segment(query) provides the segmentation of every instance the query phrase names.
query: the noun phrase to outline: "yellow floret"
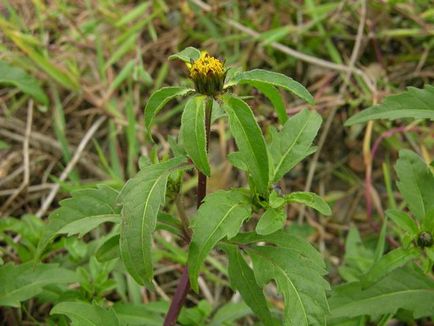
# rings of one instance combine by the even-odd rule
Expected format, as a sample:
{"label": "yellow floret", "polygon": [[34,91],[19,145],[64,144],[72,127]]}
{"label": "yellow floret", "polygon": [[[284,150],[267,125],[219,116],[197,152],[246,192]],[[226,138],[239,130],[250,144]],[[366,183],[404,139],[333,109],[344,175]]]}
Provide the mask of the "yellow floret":
{"label": "yellow floret", "polygon": [[222,76],[224,75],[224,68],[223,63],[219,60],[209,55],[206,51],[202,51],[199,59],[194,62],[190,65],[189,69],[191,78],[194,79],[200,76],[205,77],[211,74]]}
{"label": "yellow floret", "polygon": [[189,71],[189,76],[193,81],[195,85],[196,90],[200,93],[211,96],[214,96],[222,92],[223,88],[224,81],[226,74],[223,62],[209,55],[206,51],[202,51],[200,57],[196,61],[187,64]]}

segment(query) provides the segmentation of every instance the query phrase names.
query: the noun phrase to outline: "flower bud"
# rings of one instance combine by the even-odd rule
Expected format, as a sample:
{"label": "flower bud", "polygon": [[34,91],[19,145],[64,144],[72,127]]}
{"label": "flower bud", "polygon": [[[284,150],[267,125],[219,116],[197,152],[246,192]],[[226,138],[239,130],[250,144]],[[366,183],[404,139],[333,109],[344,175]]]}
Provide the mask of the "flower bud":
{"label": "flower bud", "polygon": [[417,240],[417,245],[422,248],[427,247],[431,247],[433,244],[433,238],[430,232],[423,231],[419,233]]}

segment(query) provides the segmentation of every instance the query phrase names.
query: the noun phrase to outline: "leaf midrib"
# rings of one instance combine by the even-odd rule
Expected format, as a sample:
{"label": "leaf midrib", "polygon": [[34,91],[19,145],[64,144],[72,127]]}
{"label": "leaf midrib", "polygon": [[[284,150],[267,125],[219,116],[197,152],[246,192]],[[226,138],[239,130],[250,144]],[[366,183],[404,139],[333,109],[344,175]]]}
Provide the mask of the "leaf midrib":
{"label": "leaf midrib", "polygon": [[[280,168],[286,158],[289,154],[290,152],[295,146],[298,140],[308,124],[308,119],[306,119],[305,122],[293,142],[290,146],[285,152],[282,156],[275,170],[276,170],[274,177],[274,178],[279,174],[280,170]],[[279,144],[280,146],[280,141]]]}
{"label": "leaf midrib", "polygon": [[355,304],[358,305],[362,302],[369,302],[373,300],[390,297],[399,296],[404,294],[408,294],[413,292],[417,293],[418,292],[422,292],[433,293],[434,291],[433,289],[429,289],[423,288],[425,289],[416,289],[404,290],[398,291],[391,293],[382,294],[359,300],[355,301],[353,299],[350,303],[343,305],[336,309],[331,311],[331,313],[344,309],[348,309],[344,307],[350,307]]}
{"label": "leaf midrib", "polygon": [[220,221],[216,226],[209,236],[206,239],[204,243],[204,245],[202,245],[200,251],[199,249],[198,257],[201,257],[202,253],[203,255],[204,250],[212,237],[217,231],[225,220],[226,220],[229,215],[237,206],[241,206],[241,203],[236,203],[228,210]]}
{"label": "leaf midrib", "polygon": [[260,252],[253,249],[255,253],[262,257],[264,259],[268,261],[280,271],[283,275],[289,282],[290,284],[297,296],[297,300],[299,301],[302,308],[303,315],[305,319],[306,323],[306,325],[309,325],[306,310],[299,294],[299,292],[289,277],[289,276],[285,271],[285,270],[278,265],[271,259],[266,256]]}
{"label": "leaf midrib", "polygon": [[[257,154],[253,147],[249,137],[248,136],[244,128],[242,123],[240,121],[237,114],[235,114],[235,110],[232,108],[231,108],[234,114],[232,115],[235,116],[238,123],[241,127],[240,129],[242,130],[243,134],[247,140],[247,142],[250,148],[252,153],[254,153],[253,157],[254,156],[258,170],[259,174],[260,173],[262,181],[264,181],[263,178],[260,167],[261,165],[261,163],[258,158],[256,154]],[[267,187],[266,183],[268,182],[265,182],[265,187]],[[268,156],[267,159],[268,161]],[[267,174],[268,176],[268,171]]]}

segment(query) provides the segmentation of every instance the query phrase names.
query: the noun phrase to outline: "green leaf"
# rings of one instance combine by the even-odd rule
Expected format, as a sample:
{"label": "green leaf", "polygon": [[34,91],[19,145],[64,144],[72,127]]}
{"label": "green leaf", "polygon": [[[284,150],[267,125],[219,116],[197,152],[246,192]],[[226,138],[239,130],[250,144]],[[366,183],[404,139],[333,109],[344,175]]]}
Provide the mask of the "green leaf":
{"label": "green leaf", "polygon": [[75,272],[59,267],[58,264],[40,264],[34,265],[31,261],[20,265],[7,264],[0,267],[0,306],[6,306],[19,307],[21,302],[29,299],[39,294],[43,289],[43,287],[52,284],[60,284],[77,282],[77,278]]}
{"label": "green leaf", "polygon": [[356,114],[350,118],[344,124],[348,126],[359,123],[363,123],[372,120],[382,119],[393,120],[404,118],[419,119],[427,119],[434,120],[434,106],[432,105],[434,102],[434,86],[426,85],[424,89],[420,89],[412,87],[408,87],[406,91],[399,94],[386,97],[383,103],[375,105]]}
{"label": "green leaf", "polygon": [[251,310],[246,304],[242,302],[236,303],[229,302],[222,306],[214,315],[211,321],[206,325],[211,326],[227,326],[236,325],[235,321],[250,314],[251,314]]}
{"label": "green leaf", "polygon": [[229,125],[234,138],[239,149],[239,156],[242,156],[259,194],[268,194],[269,172],[269,160],[264,138],[261,130],[257,123],[253,114],[250,108],[245,102],[238,98],[227,94],[223,96],[224,102],[224,108],[228,115],[229,119]]}
{"label": "green leaf", "polygon": [[261,217],[255,229],[258,234],[265,235],[273,233],[278,230],[283,228],[287,217],[285,207],[281,207],[277,208],[268,208],[265,212]]}
{"label": "green leaf", "polygon": [[296,81],[289,77],[283,74],[260,69],[255,69],[253,70],[239,73],[231,80],[231,84],[251,84],[255,86],[253,83],[260,82],[283,88],[294,94],[310,104],[314,104],[314,99],[307,89],[302,85]]}
{"label": "green leaf", "polygon": [[[113,307],[120,321],[127,325],[136,325],[157,326],[161,326],[164,320],[161,313],[156,309],[153,306],[154,303],[148,304],[128,304],[116,303]],[[167,310],[167,308],[164,309]]]}
{"label": "green leaf", "polygon": [[103,243],[97,250],[95,256],[99,262],[103,262],[111,260],[119,257],[120,255],[119,248],[119,244],[120,234],[118,233],[106,239]]}
{"label": "green leaf", "polygon": [[60,314],[65,315],[72,321],[72,325],[81,326],[98,326],[102,325],[109,326],[116,326],[120,325],[118,318],[115,312],[111,309],[107,310],[95,304],[91,304],[86,302],[69,302],[65,301],[58,304],[53,307],[50,312],[50,315],[56,314]]}
{"label": "green leaf", "polygon": [[[276,283],[278,290],[283,296],[285,303],[283,315],[283,325],[323,325],[328,311],[328,306],[325,291],[329,289],[329,285],[322,277],[326,272],[322,259],[317,260],[317,255],[312,256],[308,253],[302,252],[299,244],[291,245],[290,242],[291,237],[283,238],[283,243],[279,243],[277,246],[263,245],[253,247],[249,247],[246,251],[252,258],[255,277],[259,285],[263,287],[273,279]],[[282,236],[286,234],[280,231],[278,239],[282,242]],[[268,238],[273,241],[273,234]],[[304,240],[297,239],[298,241],[305,242]],[[272,244],[276,244],[274,240]]]}
{"label": "green leaf", "polygon": [[200,51],[197,49],[193,47],[188,47],[183,50],[175,54],[169,56],[169,60],[171,60],[178,59],[187,63],[191,63],[191,61],[196,61],[200,56]]}
{"label": "green leaf", "polygon": [[0,61],[0,84],[4,84],[11,85],[15,86],[23,92],[31,96],[36,100],[44,105],[48,105],[48,99],[42,88],[40,86],[37,80],[23,70],[19,68],[13,66],[5,62]]}
{"label": "green leaf", "polygon": [[404,266],[408,262],[416,258],[420,255],[417,248],[398,248],[389,252],[385,255],[380,258],[371,268],[368,272],[362,279],[362,286],[366,288],[385,277],[392,271],[398,268]]}
{"label": "green leaf", "polygon": [[[307,241],[286,230],[282,230],[269,235],[259,235],[253,232],[241,233],[229,241],[232,243],[247,246],[246,251],[252,257],[254,273],[259,286],[263,286],[272,279],[276,281],[279,291],[283,294],[285,301],[284,321],[283,325],[309,325],[322,324],[328,309],[325,292],[329,287],[327,283],[321,276],[326,273],[325,264],[319,252],[312,247]],[[260,246],[251,245],[261,242]]]}
{"label": "green leaf", "polygon": [[205,114],[206,116],[205,103],[206,97],[202,96],[191,97],[187,103],[182,114],[180,135],[186,151],[188,155],[192,160],[197,168],[206,175],[210,177],[210,168],[207,156],[207,143],[205,125]]}
{"label": "green leaf", "polygon": [[310,243],[296,235],[290,230],[281,230],[269,235],[260,235],[254,232],[250,232],[240,233],[233,238],[229,242],[240,245],[251,245],[260,242],[265,242],[270,243],[280,248],[284,248],[297,254],[302,259],[308,260],[317,264],[319,268],[325,270],[326,266],[322,259],[321,255]]}
{"label": "green leaf", "polygon": [[174,86],[176,87],[164,87],[158,90],[151,94],[150,98],[149,98],[144,111],[144,121],[147,132],[150,134],[150,128],[152,124],[154,118],[157,113],[171,100],[178,96],[183,96],[195,90],[189,88]]}
{"label": "green leaf", "polygon": [[311,146],[313,141],[316,136],[321,125],[322,119],[320,115],[316,112],[305,109],[290,118],[285,124],[280,132],[273,134],[271,143],[269,147],[272,158],[275,166],[274,173],[273,182],[277,182],[297,164],[307,156],[315,152]]}
{"label": "green leaf", "polygon": [[230,280],[231,286],[234,290],[238,290],[246,303],[259,318],[263,322],[265,326],[273,325],[272,318],[263,292],[256,282],[253,271],[252,270],[245,261],[237,247],[228,245],[227,244],[224,248],[228,254],[229,262],[228,272]]}
{"label": "green leaf", "polygon": [[109,222],[119,224],[121,220],[120,214],[106,214],[108,215],[91,216],[85,217],[79,220],[74,221],[66,225],[60,229],[57,233],[60,234],[64,233],[68,236],[72,235],[77,234],[82,237],[87,233],[94,229],[101,224]]}
{"label": "green leaf", "polygon": [[396,164],[395,168],[399,178],[398,187],[411,212],[414,214],[417,219],[422,220],[426,216],[427,212],[434,208],[434,176],[429,167],[416,153],[408,150],[401,150],[399,153],[399,158]]}
{"label": "green leaf", "polygon": [[134,279],[140,284],[152,288],[152,282],[153,272],[151,251],[152,239],[152,235],[156,227],[158,211],[165,200],[166,186],[169,174],[179,167],[185,161],[185,157],[178,157],[165,162],[144,167],[138,174],[127,182],[120,192],[118,200],[122,205],[122,220],[120,236],[120,246],[121,256],[127,270]]}
{"label": "green leaf", "polygon": [[283,124],[288,120],[288,114],[287,116],[285,105],[278,89],[272,85],[268,84],[269,83],[257,82],[251,82],[251,84],[266,96],[270,101],[275,109],[280,123]]}
{"label": "green leaf", "polygon": [[328,204],[319,196],[314,193],[308,192],[294,192],[284,197],[288,203],[300,203],[312,208],[324,215],[329,216],[333,213],[332,212]]}
{"label": "green leaf", "polygon": [[63,233],[68,233],[68,235],[77,234],[83,235],[88,232],[93,228],[104,222],[115,222],[119,221],[120,208],[116,204],[116,199],[119,193],[112,188],[104,185],[100,185],[95,189],[83,189],[73,192],[71,198],[60,201],[60,207],[51,213],[48,218],[49,223],[38,245],[37,252],[35,259],[38,259],[45,249],[48,244],[53,240],[56,235]]}
{"label": "green leaf", "polygon": [[394,221],[395,224],[402,229],[407,232],[411,234],[416,235],[418,232],[418,228],[414,220],[404,212],[396,209],[389,209],[385,212],[387,217]]}
{"label": "green leaf", "polygon": [[193,235],[189,250],[188,262],[190,281],[193,289],[198,292],[198,279],[199,270],[206,257],[213,247],[221,240],[226,237],[230,239],[237,234],[243,221],[250,217],[251,213],[249,199],[243,191],[239,190],[232,190],[228,191],[217,191],[205,197],[205,200],[192,220],[192,225]]}
{"label": "green leaf", "polygon": [[336,287],[329,300],[332,318],[337,318],[342,317],[349,318],[358,316],[367,315],[374,317],[390,313],[393,314],[399,309],[405,309],[413,312],[415,318],[427,316],[432,316],[434,309],[434,281],[416,269],[405,268],[401,268],[394,271],[378,282],[366,289],[362,289],[361,282],[354,282]]}

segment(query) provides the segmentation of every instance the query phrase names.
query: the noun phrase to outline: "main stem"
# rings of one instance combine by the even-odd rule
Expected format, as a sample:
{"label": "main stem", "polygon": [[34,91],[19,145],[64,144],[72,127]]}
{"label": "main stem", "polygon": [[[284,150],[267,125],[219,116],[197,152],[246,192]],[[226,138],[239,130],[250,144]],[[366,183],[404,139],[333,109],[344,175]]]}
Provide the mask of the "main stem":
{"label": "main stem", "polygon": [[[179,279],[177,287],[170,306],[164,322],[164,326],[175,326],[178,316],[185,302],[188,293],[190,289],[190,285],[188,273],[188,267],[184,266],[182,274],[180,279]],[[201,172],[197,169],[198,173],[197,196],[197,208],[199,208],[203,201],[206,195],[207,183],[207,177]],[[206,139],[207,143],[206,146],[208,152],[210,131],[211,119],[212,107],[213,101],[212,97],[208,97],[206,104],[205,121]]]}

